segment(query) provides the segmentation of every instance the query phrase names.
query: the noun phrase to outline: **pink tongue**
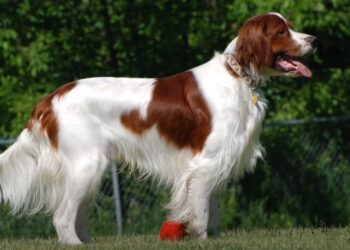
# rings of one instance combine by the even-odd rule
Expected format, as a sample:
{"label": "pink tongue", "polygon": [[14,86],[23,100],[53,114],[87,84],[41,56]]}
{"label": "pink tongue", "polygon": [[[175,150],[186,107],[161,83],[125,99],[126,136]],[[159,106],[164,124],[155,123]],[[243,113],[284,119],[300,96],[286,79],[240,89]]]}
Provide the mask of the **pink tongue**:
{"label": "pink tongue", "polygon": [[301,63],[301,62],[293,60],[290,60],[291,63],[295,66],[296,66],[297,71],[302,75],[305,77],[311,78],[310,77],[312,76],[312,72],[310,71],[308,67]]}

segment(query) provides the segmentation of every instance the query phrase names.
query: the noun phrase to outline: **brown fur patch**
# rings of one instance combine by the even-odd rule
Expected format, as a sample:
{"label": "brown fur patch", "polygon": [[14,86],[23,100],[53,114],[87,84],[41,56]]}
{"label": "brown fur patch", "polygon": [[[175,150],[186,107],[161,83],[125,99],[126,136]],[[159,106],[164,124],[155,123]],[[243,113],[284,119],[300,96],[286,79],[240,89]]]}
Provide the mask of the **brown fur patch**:
{"label": "brown fur patch", "polygon": [[62,86],[55,91],[51,94],[43,98],[36,106],[32,112],[29,120],[26,125],[26,127],[30,132],[33,127],[35,122],[40,122],[42,131],[44,131],[49,139],[51,144],[54,149],[57,149],[58,145],[58,123],[52,108],[52,101],[54,97],[60,98],[76,86],[76,82],[72,82]]}
{"label": "brown fur patch", "polygon": [[267,15],[256,16],[248,20],[241,28],[238,33],[238,39],[236,47],[237,53],[235,57],[237,61],[241,66],[249,68],[251,62],[257,69],[259,69],[263,66],[272,67],[276,56],[281,53],[291,56],[296,56],[300,55],[300,46],[293,41],[289,32],[290,23],[286,22],[276,15],[266,14]]}
{"label": "brown fur patch", "polygon": [[187,147],[191,148],[194,153],[200,152],[203,149],[205,141],[211,130],[211,115],[207,105],[199,89],[192,72],[188,71],[177,75],[158,79],[154,84],[154,87],[152,99],[148,106],[146,119],[142,118],[138,110],[133,110],[122,115],[121,121],[124,126],[135,133],[140,135],[150,128],[155,125],[161,135],[167,140],[180,148]]}

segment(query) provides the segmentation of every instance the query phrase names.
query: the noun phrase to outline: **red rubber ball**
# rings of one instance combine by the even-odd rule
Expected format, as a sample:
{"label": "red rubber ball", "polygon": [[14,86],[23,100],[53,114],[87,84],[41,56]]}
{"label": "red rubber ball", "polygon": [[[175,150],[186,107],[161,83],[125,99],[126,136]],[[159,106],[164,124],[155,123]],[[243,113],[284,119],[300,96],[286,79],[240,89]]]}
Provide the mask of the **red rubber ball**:
{"label": "red rubber ball", "polygon": [[185,231],[185,227],[182,223],[178,223],[170,221],[165,221],[162,225],[160,229],[159,235],[161,240],[180,240],[184,238],[187,234]]}

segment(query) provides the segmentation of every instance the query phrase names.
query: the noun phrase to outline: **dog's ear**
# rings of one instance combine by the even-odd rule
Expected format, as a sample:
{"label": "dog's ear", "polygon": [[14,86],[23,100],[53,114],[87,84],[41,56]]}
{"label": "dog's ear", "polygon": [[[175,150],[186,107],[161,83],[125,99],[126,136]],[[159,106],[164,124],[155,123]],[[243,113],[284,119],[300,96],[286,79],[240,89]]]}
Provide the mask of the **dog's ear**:
{"label": "dog's ear", "polygon": [[254,19],[254,18],[247,21],[238,32],[238,39],[235,48],[235,57],[237,61],[241,66],[250,69],[251,65],[252,66],[259,70],[263,66],[271,66],[273,62],[273,55],[270,41],[267,37],[265,33],[266,28],[267,24],[263,22],[265,20]]}

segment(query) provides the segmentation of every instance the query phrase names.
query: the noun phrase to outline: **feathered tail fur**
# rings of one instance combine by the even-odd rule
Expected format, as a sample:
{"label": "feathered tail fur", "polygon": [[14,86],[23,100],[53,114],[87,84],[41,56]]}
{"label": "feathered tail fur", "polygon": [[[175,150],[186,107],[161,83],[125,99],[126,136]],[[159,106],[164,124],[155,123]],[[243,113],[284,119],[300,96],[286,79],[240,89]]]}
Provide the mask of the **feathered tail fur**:
{"label": "feathered tail fur", "polygon": [[62,197],[62,175],[61,164],[56,158],[50,146],[47,145],[48,142],[39,133],[36,135],[31,131],[24,129],[15,143],[0,155],[0,201],[9,203],[14,214],[33,214],[44,208],[46,212],[50,212],[54,211]]}

